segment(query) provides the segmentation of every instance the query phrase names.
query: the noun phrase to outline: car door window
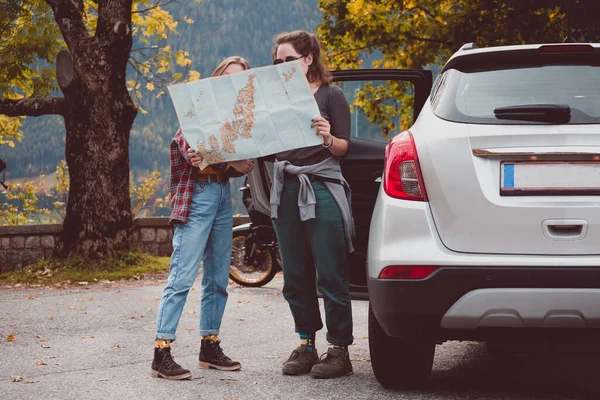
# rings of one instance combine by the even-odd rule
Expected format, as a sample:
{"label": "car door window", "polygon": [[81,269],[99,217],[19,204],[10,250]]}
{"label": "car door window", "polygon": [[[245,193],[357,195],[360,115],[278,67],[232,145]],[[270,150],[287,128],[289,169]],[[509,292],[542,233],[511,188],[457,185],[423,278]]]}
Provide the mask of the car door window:
{"label": "car door window", "polygon": [[412,123],[414,115],[414,84],[408,81],[392,80],[368,80],[338,81],[334,83],[342,89],[351,108],[351,138],[387,143],[396,134],[407,129]]}

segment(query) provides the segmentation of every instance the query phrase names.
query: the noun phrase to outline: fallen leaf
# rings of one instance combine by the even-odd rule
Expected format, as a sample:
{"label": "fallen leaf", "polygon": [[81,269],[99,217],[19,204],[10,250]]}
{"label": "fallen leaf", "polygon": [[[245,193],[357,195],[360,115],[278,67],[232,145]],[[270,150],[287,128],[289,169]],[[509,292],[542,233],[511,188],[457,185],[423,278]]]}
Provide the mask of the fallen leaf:
{"label": "fallen leaf", "polygon": [[15,342],[16,340],[14,334],[9,334],[6,339],[6,342]]}
{"label": "fallen leaf", "polygon": [[50,359],[54,359],[59,357],[55,355],[47,357]]}
{"label": "fallen leaf", "polygon": [[88,371],[88,372],[85,373],[87,374],[93,374],[93,372],[92,371]]}
{"label": "fallen leaf", "polygon": [[244,300],[236,300],[235,303],[239,303],[240,304],[245,303],[243,304],[247,303],[250,303],[250,301]]}
{"label": "fallen leaf", "polygon": [[30,300],[36,300],[39,298],[35,296],[28,296],[27,299]]}
{"label": "fallen leaf", "polygon": [[44,366],[42,365],[47,365],[46,361],[44,361],[43,359],[39,361],[35,364],[37,365]]}
{"label": "fallen leaf", "polygon": [[130,319],[135,319],[135,316],[131,316],[131,317],[128,318]]}
{"label": "fallen leaf", "polygon": [[54,320],[53,316],[49,316],[48,319],[49,320]]}
{"label": "fallen leaf", "polygon": [[10,376],[12,382],[18,382],[23,381],[23,377],[21,376]]}
{"label": "fallen leaf", "polygon": [[358,338],[360,339],[368,339],[368,336],[362,336],[360,337]]}
{"label": "fallen leaf", "polygon": [[152,312],[152,307],[149,307],[146,311],[150,313]]}
{"label": "fallen leaf", "polygon": [[277,357],[275,356],[264,356],[264,358],[269,359],[274,359]]}
{"label": "fallen leaf", "polygon": [[94,300],[94,297],[91,297],[87,300],[92,301]]}
{"label": "fallen leaf", "polygon": [[51,345],[47,343],[42,343],[41,346],[43,348],[51,348]]}
{"label": "fallen leaf", "polygon": [[121,348],[122,347],[118,344],[116,344],[112,346],[112,348],[117,349],[117,348]]}
{"label": "fallen leaf", "polygon": [[102,378],[98,380],[102,382],[104,381],[108,381],[108,379],[106,378]]}
{"label": "fallen leaf", "polygon": [[39,335],[34,336],[39,339],[43,338]]}

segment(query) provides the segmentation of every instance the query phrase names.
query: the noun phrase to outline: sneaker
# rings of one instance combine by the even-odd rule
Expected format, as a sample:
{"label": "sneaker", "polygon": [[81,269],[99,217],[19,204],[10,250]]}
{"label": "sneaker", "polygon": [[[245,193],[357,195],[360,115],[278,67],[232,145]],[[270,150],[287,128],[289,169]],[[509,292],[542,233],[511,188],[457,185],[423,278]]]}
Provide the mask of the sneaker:
{"label": "sneaker", "polygon": [[218,370],[233,371],[241,369],[241,365],[238,361],[233,361],[223,353],[223,351],[220,346],[220,340],[214,341],[204,339],[201,341],[201,345],[199,357],[199,368],[206,369],[212,368]]}
{"label": "sneaker", "polygon": [[296,349],[294,350],[287,361],[283,365],[282,372],[286,375],[301,375],[310,373],[313,366],[319,363],[319,358],[316,349],[311,350],[307,350],[305,345],[301,345]]}
{"label": "sneaker", "polygon": [[349,375],[353,373],[352,367],[347,349],[343,350],[338,348],[330,347],[325,355],[325,358],[322,357],[320,362],[312,367],[311,376],[315,378],[335,378]]}
{"label": "sneaker", "polygon": [[155,348],[154,357],[152,364],[152,377],[159,378],[163,378],[169,380],[181,380],[190,379],[192,375],[189,370],[183,368],[175,362],[171,353],[170,348]]}

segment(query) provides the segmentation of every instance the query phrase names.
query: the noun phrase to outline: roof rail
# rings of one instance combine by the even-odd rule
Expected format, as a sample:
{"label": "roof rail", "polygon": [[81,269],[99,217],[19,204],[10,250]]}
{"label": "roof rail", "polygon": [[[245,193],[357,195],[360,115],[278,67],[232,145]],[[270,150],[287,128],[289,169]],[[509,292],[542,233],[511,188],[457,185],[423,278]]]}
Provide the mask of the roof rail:
{"label": "roof rail", "polygon": [[467,43],[462,46],[459,50],[460,51],[462,51],[476,49],[479,47],[473,42],[469,43]]}

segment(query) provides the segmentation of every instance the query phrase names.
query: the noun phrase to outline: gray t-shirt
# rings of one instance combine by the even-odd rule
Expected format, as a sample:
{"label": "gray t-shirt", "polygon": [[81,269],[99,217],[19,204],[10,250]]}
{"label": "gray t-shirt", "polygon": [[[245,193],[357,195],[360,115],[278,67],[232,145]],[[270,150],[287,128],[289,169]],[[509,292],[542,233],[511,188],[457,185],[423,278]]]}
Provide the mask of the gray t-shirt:
{"label": "gray t-shirt", "polygon": [[[350,146],[350,136],[351,122],[349,105],[341,88],[335,85],[328,84],[326,85],[321,85],[314,95],[316,100],[321,114],[331,124],[331,134],[337,138],[347,140]],[[329,150],[320,145],[278,153],[274,157],[279,161],[288,161],[296,166],[306,166],[318,163],[332,156]]]}

